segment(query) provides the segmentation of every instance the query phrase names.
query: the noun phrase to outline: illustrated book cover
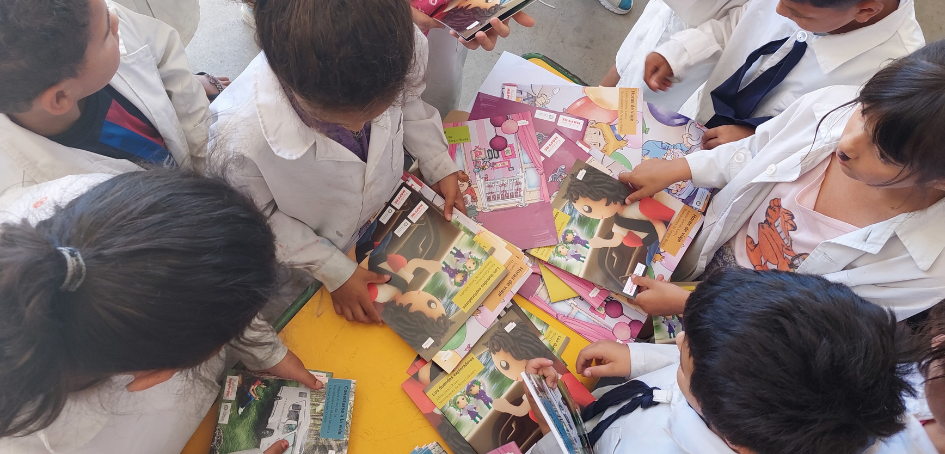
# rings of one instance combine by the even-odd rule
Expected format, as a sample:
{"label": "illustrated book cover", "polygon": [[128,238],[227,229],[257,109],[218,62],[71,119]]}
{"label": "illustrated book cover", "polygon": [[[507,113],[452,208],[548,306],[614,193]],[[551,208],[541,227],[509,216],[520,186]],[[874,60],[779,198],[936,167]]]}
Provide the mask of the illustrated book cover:
{"label": "illustrated book cover", "polygon": [[469,120],[478,120],[516,113],[529,112],[534,120],[534,126],[537,141],[540,146],[544,145],[555,130],[559,129],[559,134],[577,143],[583,142],[588,123],[586,119],[523,103],[478,92],[469,116]]}
{"label": "illustrated book cover", "polygon": [[574,454],[595,454],[590,442],[581,415],[580,409],[574,402],[569,394],[567,385],[560,381],[555,388],[548,386],[543,376],[522,372],[522,379],[537,404],[542,415],[563,452]]}
{"label": "illustrated book cover", "polygon": [[532,3],[535,0],[452,0],[430,16],[454,31],[466,41],[472,40],[477,32],[491,29],[490,19],[495,18],[505,20]]}

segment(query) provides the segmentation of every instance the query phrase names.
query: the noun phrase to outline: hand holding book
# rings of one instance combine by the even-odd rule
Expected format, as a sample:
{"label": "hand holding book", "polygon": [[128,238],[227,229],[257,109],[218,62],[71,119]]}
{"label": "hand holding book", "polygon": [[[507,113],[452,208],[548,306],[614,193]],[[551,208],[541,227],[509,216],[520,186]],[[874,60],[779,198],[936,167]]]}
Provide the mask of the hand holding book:
{"label": "hand holding book", "polygon": [[626,198],[626,204],[631,204],[647,197],[651,197],[678,182],[689,180],[693,177],[686,159],[665,160],[658,158],[644,160],[631,171],[622,173],[618,176],[619,180],[632,186],[635,190]]}

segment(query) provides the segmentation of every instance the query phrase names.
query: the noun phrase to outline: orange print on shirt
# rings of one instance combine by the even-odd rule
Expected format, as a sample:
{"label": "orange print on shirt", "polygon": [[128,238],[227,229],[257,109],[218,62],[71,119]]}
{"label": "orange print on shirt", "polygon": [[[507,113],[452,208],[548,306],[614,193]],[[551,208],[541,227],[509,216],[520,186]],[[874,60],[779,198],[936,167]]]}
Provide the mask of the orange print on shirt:
{"label": "orange print on shirt", "polygon": [[777,269],[783,271],[795,271],[809,254],[805,253],[797,254],[793,249],[793,242],[789,233],[797,230],[794,213],[782,207],[780,198],[775,198],[770,201],[765,213],[765,220],[758,224],[758,243],[746,234],[746,251],[750,261],[757,270]]}

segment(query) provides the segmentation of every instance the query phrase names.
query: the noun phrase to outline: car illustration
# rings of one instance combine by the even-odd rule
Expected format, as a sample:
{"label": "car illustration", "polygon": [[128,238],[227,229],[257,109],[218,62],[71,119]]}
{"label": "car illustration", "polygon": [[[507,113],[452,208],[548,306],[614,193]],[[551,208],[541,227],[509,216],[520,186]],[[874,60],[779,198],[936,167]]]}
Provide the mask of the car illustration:
{"label": "car illustration", "polygon": [[282,387],[274,400],[273,410],[269,417],[265,428],[259,431],[260,443],[260,448],[264,450],[280,440],[286,439],[290,447],[284,453],[289,454],[300,454],[304,446],[305,436],[309,430],[311,402],[309,389],[300,387]]}

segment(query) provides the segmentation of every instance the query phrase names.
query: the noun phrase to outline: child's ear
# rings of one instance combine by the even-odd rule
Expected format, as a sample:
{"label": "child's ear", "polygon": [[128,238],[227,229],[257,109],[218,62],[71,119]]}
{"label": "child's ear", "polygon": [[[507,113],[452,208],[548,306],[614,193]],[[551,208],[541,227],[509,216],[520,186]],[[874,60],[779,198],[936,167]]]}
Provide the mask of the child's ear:
{"label": "child's ear", "polygon": [[62,81],[42,92],[36,100],[40,108],[52,115],[62,115],[69,112],[75,105],[79,101],[72,94],[68,81]]}
{"label": "child's ear", "polygon": [[858,10],[855,14],[855,20],[860,23],[864,23],[868,21],[878,14],[883,11],[884,7],[882,0],[864,0],[853,6]]}

